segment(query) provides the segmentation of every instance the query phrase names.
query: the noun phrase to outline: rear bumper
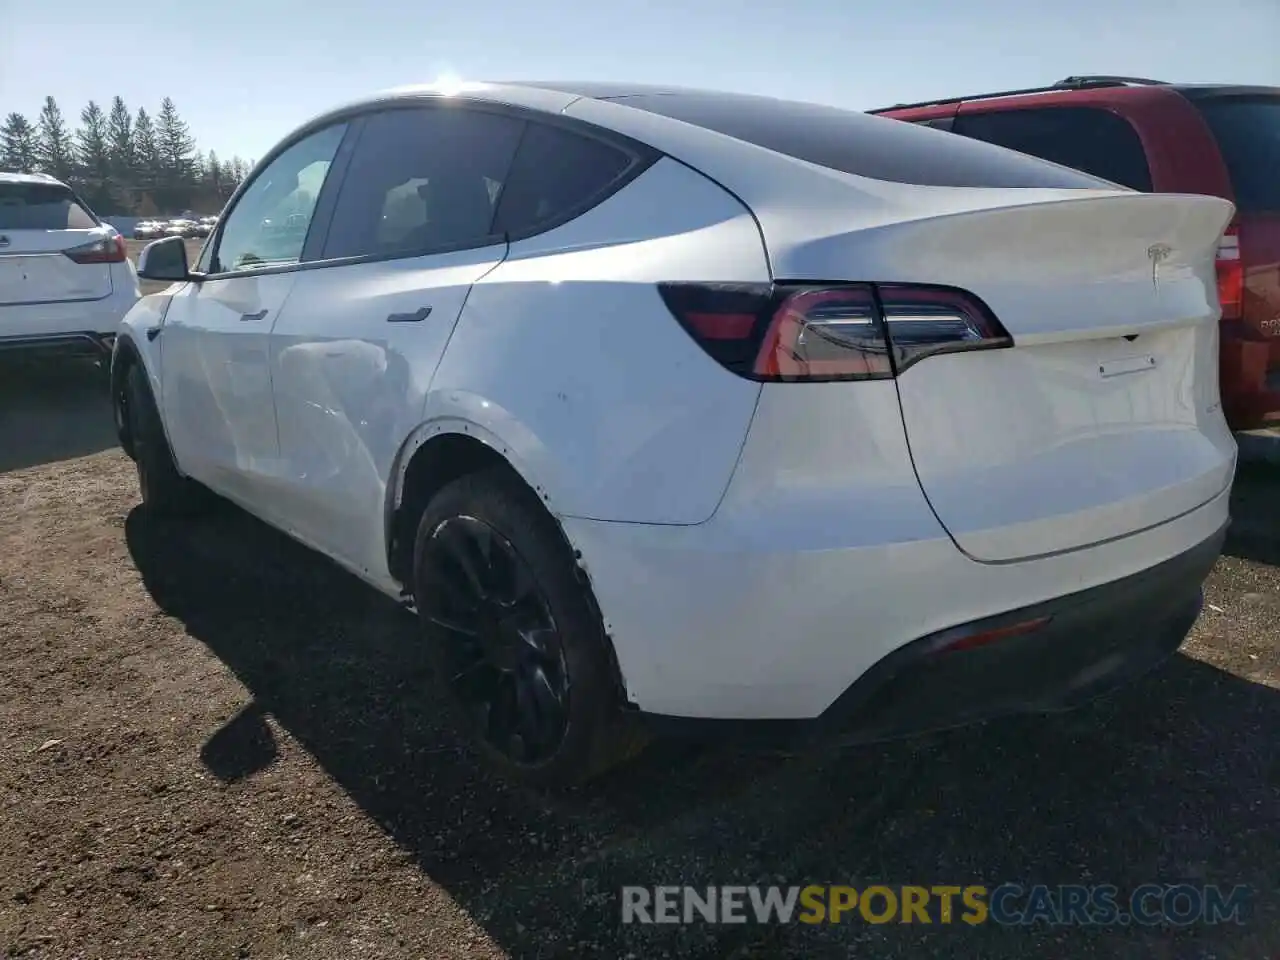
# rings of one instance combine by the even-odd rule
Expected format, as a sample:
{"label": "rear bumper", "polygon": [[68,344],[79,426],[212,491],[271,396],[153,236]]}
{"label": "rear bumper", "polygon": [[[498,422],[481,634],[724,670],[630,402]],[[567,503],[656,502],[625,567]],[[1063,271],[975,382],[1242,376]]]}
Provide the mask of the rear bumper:
{"label": "rear bumper", "polygon": [[[851,711],[849,693],[865,677],[929,645],[919,643],[1046,604],[1082,603],[1097,590],[1159,568],[1207,543],[1198,556],[1212,555],[1228,517],[1229,489],[1196,510],[1154,528],[1081,550],[1010,564],[979,564],[961,554],[927,511],[917,487],[918,510],[907,497],[869,504],[858,520],[846,521],[828,501],[810,521],[779,494],[770,499],[753,499],[755,510],[724,507],[713,520],[693,528],[561,519],[570,542],[579,550],[616,656],[628,703],[645,714],[713,721],[811,721]],[[1151,624],[1153,617],[1140,611],[1115,614],[1120,619]],[[1070,619],[1059,613],[1052,637]],[[1084,641],[1069,637],[1068,647]]]}
{"label": "rear bumper", "polygon": [[1201,612],[1203,583],[1219,555],[1227,526],[1186,552],[1120,580],[925,636],[901,647],[876,662],[816,719],[755,721],[692,719],[649,714],[641,715],[656,731],[695,736],[743,736],[781,742],[834,737],[846,742],[868,742],[949,728],[1005,715],[1067,710],[1153,669],[1176,651]]}
{"label": "rear bumper", "polygon": [[120,322],[139,298],[136,282],[126,269],[116,283],[116,291],[98,300],[39,303],[0,306],[0,351],[28,351],[59,354],[109,355]]}
{"label": "rear bumper", "polygon": [[1224,335],[1220,343],[1220,387],[1225,415],[1233,430],[1245,430],[1280,422],[1280,338],[1269,340],[1247,340]]}

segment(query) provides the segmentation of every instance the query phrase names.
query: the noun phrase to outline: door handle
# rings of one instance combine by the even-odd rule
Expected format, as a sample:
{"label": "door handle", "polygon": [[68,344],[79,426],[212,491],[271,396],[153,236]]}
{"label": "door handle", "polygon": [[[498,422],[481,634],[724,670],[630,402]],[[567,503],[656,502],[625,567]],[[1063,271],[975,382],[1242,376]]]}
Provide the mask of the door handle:
{"label": "door handle", "polygon": [[242,314],[240,318],[241,322],[255,322],[263,320],[266,316],[268,311],[265,308],[256,313],[250,314]]}
{"label": "door handle", "polygon": [[426,319],[430,314],[432,310],[431,306],[425,306],[414,312],[408,313],[392,313],[387,318],[387,322],[395,323],[404,322],[420,322]]}

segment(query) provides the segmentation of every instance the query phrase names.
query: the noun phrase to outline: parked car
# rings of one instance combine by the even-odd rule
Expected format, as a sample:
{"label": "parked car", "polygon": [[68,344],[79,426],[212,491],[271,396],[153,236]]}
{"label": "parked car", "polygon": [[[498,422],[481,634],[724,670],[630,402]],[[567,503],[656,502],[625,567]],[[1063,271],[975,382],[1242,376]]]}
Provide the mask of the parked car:
{"label": "parked car", "polygon": [[837,729],[853,740],[905,734],[1014,711],[1067,707],[1157,664],[1177,648],[1201,609],[1201,585],[1223,542],[1236,449],[1217,398],[1215,254],[1233,206],[1221,198],[1133,193],[1091,176],[974,140],[830,107],[730,94],[601,84],[477,85],[450,97],[427,88],[381,95],[323,115],[288,136],[239,190],[194,265],[178,240],[155,241],[141,254],[141,275],[181,286],[143,300],[122,324],[111,381],[122,447],[136,462],[145,509],[175,513],[198,509],[211,490],[237,503],[418,611],[446,703],[498,769],[538,784],[580,780],[627,756],[653,730],[775,729],[791,736]]}
{"label": "parked car", "polygon": [[1239,430],[1280,422],[1280,88],[1219,85],[1180,85],[1135,78],[1082,76],[1069,78],[1049,87],[965,97],[888,108],[872,112],[951,131],[1074,167],[1141,191],[1208,194],[1234,201],[1238,211],[1221,244],[1217,265],[1223,316],[1221,332],[1221,389],[1229,423]]}
{"label": "parked car", "polygon": [[186,219],[174,219],[167,222],[164,231],[164,235],[174,237],[191,238],[197,236],[197,225],[195,221]]}
{"label": "parked car", "polygon": [[217,217],[203,217],[195,222],[194,235],[201,238],[209,236],[217,222]]}
{"label": "parked car", "polygon": [[137,223],[134,228],[133,235],[135,239],[154,239],[164,236],[165,223],[153,220],[142,220]]}
{"label": "parked car", "polygon": [[38,350],[107,355],[118,324],[139,296],[138,278],[126,254],[126,240],[112,227],[102,222],[67,185],[48,175],[0,173],[0,349]]}

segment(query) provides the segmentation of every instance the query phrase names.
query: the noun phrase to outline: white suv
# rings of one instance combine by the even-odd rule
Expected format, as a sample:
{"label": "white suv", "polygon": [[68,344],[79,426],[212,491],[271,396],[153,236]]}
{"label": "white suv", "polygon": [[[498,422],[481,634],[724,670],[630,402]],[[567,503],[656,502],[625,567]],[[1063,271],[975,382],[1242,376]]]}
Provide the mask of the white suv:
{"label": "white suv", "polygon": [[128,258],[125,240],[114,228],[101,222],[68,186],[46,175],[0,173],[0,349],[51,349],[69,352],[108,353],[119,321],[140,297],[137,275]]}
{"label": "white suv", "polygon": [[418,610],[445,695],[487,756],[506,771],[539,783],[578,779],[625,755],[648,729],[842,731],[859,739],[902,734],[1009,712],[1066,707],[1157,664],[1177,648],[1201,609],[1201,585],[1222,544],[1236,453],[1217,396],[1216,249],[1233,207],[1219,198],[1142,194],[972,139],[831,108],[726,94],[589,85],[522,85],[398,91],[327,113],[289,136],[246,180],[192,268],[179,238],[153,242],[141,256],[142,276],[176,283],[133,309],[118,338],[111,380],[123,448],[135,458],[147,509],[184,512],[214,490]]}

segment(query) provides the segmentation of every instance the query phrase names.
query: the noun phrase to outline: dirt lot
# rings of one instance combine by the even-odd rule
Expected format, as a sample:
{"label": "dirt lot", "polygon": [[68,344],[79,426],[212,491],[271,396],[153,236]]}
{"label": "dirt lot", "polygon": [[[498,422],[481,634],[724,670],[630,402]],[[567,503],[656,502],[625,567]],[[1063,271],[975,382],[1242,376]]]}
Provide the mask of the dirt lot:
{"label": "dirt lot", "polygon": [[[138,510],[133,469],[113,445],[100,377],[92,368],[0,369],[0,930],[7,957],[199,958],[698,957],[1250,958],[1280,957],[1280,567],[1280,480],[1249,475],[1237,486],[1238,531],[1208,584],[1209,605],[1182,653],[1153,677],[1073,715],[1010,721],[910,742],[786,758],[662,744],[610,779],[581,793],[551,799],[491,782],[437,719],[411,619],[358,582],[230,507],[187,527],[154,522]],[[1151,881],[1254,885],[1254,909],[1246,924],[1169,930],[887,926],[624,928],[618,922],[621,883],[1112,883],[1124,889]]]}

